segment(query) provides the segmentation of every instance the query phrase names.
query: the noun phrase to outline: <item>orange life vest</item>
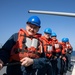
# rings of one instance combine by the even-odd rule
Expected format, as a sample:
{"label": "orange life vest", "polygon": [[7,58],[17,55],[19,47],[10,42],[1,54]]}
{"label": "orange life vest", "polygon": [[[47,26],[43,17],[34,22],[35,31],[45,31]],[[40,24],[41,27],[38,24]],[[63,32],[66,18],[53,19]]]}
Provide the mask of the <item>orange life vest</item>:
{"label": "orange life vest", "polygon": [[72,50],[72,47],[70,43],[68,42],[66,43],[67,49]]}
{"label": "orange life vest", "polygon": [[68,42],[66,42],[66,52],[68,53],[72,53],[72,47],[70,43]]}
{"label": "orange life vest", "polygon": [[66,53],[66,43],[62,42],[59,43],[62,45],[62,54],[65,55]]}
{"label": "orange life vest", "polygon": [[55,53],[60,53],[61,51],[60,45],[57,39],[56,40],[52,40],[52,43],[55,49]]}
{"label": "orange life vest", "polygon": [[[41,34],[37,34],[33,37],[29,36],[27,32],[25,30],[21,29],[20,30],[18,33],[18,39],[16,43],[13,47],[11,51],[11,54],[10,61],[14,60],[19,61],[23,58],[25,57],[29,57],[34,59],[35,58],[39,58],[41,54],[42,53],[43,53],[42,43],[40,39],[38,38],[42,35]],[[28,44],[29,44],[29,45],[28,46]],[[36,46],[36,44],[37,44],[37,45]]]}
{"label": "orange life vest", "polygon": [[44,50],[45,53],[47,58],[50,58],[52,56],[53,48],[52,43],[52,39],[50,38],[51,39],[46,39],[43,35],[41,38],[43,42]]}

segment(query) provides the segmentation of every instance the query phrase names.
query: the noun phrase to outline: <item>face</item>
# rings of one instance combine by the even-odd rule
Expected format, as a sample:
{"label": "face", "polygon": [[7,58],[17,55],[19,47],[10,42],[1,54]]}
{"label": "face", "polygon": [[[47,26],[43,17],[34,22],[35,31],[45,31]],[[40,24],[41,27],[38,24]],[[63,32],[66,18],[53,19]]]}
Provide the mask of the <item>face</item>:
{"label": "face", "polygon": [[69,42],[66,42],[66,44],[69,44]]}
{"label": "face", "polygon": [[54,40],[56,40],[56,37],[50,37]]}
{"label": "face", "polygon": [[27,31],[30,36],[31,34],[31,36],[36,34],[39,30],[39,27],[35,25],[31,24],[27,24],[26,28],[26,32]]}
{"label": "face", "polygon": [[44,33],[45,38],[49,39],[50,38],[50,34],[46,33]]}

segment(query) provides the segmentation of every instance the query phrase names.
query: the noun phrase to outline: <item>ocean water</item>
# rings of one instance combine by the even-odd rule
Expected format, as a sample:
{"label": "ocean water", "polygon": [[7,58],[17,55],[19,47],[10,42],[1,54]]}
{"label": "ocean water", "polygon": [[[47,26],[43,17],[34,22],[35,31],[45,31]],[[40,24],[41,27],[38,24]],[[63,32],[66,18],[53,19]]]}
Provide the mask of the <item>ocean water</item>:
{"label": "ocean water", "polygon": [[75,56],[75,50],[73,50],[72,55],[73,56]]}

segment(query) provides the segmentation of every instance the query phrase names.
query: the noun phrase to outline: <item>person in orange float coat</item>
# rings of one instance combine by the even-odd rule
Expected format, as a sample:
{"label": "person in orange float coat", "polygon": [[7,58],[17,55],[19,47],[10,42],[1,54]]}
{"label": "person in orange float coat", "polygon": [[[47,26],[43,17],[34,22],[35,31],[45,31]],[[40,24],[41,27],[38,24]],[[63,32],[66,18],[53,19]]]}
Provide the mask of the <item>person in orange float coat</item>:
{"label": "person in orange float coat", "polygon": [[57,63],[56,68],[56,75],[61,75],[61,53],[62,49],[60,44],[57,38],[57,34],[54,32],[53,31],[51,35],[52,41],[52,43],[55,49],[55,53],[56,65]]}
{"label": "person in orange float coat", "polygon": [[[20,29],[18,33],[13,34],[2,47],[2,49],[0,51],[0,68],[1,70],[4,65],[8,65],[7,68],[6,72],[7,74],[8,75],[35,75],[37,69],[38,69],[44,66],[46,62],[45,54],[44,53],[43,46],[42,46],[43,44],[39,38],[41,37],[41,34],[37,33],[39,30],[41,26],[40,27],[41,22],[39,18],[40,17],[35,16],[31,16],[28,20],[26,24],[27,24],[26,27],[26,29]],[[7,63],[9,64],[6,64]]]}
{"label": "person in orange float coat", "polygon": [[66,52],[67,54],[66,49],[66,43],[67,39],[66,38],[62,38],[62,42],[59,43],[62,45],[62,73],[65,74],[66,74],[67,70],[66,63],[67,63]]}
{"label": "person in orange float coat", "polygon": [[52,30],[50,28],[46,28],[44,31],[44,35],[40,37],[42,38],[40,38],[43,42],[44,50],[46,57],[48,60],[48,61],[44,67],[39,69],[38,70],[37,75],[41,75],[39,74],[46,75],[44,74],[49,75],[53,75],[53,71],[51,63],[52,58],[53,54],[52,55],[53,51],[52,40],[50,36],[51,36]]}
{"label": "person in orange float coat", "polygon": [[68,38],[65,39],[67,39],[66,44],[66,50],[67,54],[66,52],[67,62],[67,70],[70,71],[71,71],[71,56],[73,49],[70,43]]}

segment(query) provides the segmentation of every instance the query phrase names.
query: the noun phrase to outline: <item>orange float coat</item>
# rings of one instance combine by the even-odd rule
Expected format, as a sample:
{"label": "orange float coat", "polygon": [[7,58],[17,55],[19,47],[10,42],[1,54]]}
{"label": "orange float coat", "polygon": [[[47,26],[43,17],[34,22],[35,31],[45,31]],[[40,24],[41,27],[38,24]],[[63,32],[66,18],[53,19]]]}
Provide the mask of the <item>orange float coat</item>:
{"label": "orange float coat", "polygon": [[[19,61],[23,58],[25,57],[29,57],[34,59],[35,58],[39,58],[42,52],[43,52],[42,43],[39,39],[39,38],[41,35],[42,34],[37,34],[33,37],[29,36],[27,32],[25,30],[21,29],[20,30],[18,33],[18,39],[16,43],[13,47],[11,51],[11,54],[10,61],[14,60]],[[35,40],[37,40],[38,41],[36,49],[33,45],[29,47],[26,46],[27,39],[26,41],[26,37],[28,39],[30,39],[30,41],[27,41],[29,42],[34,39]]]}
{"label": "orange float coat", "polygon": [[42,36],[41,39],[43,41],[44,51],[45,53],[47,58],[51,58],[52,56],[53,51],[54,47],[52,45],[52,39],[51,38],[47,39],[46,40],[45,36]]}
{"label": "orange float coat", "polygon": [[55,49],[55,51],[54,49],[55,53],[60,53],[61,51],[60,43],[59,43],[57,39],[56,40],[52,40],[52,43]]}
{"label": "orange float coat", "polygon": [[68,42],[66,42],[67,53],[72,53],[73,48],[72,47],[70,43]]}
{"label": "orange float coat", "polygon": [[66,44],[67,43],[61,42],[60,43],[62,46],[62,55],[65,55],[66,53],[66,47],[67,49]]}

